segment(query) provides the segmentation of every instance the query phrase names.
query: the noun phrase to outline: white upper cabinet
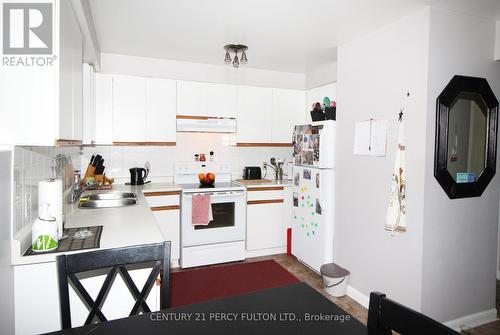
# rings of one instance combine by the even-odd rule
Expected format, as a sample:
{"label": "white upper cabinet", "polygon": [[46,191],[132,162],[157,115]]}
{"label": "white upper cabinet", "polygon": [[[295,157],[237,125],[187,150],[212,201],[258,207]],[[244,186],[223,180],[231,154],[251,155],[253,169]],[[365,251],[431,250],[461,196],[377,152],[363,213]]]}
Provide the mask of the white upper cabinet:
{"label": "white upper cabinet", "polygon": [[177,81],[177,115],[199,116],[212,117],[226,117],[235,118],[237,113],[236,111],[237,107],[237,86],[224,84],[181,81]]}
{"label": "white upper cabinet", "polygon": [[82,140],[82,92],[83,70],[82,66],[83,48],[83,40],[80,29],[71,5],[69,1],[61,1],[60,4],[61,17],[59,30],[60,34],[60,53],[59,86],[59,139],[70,140]]}
{"label": "white upper cabinet", "polygon": [[112,144],[113,140],[113,76],[111,75],[99,73],[95,73],[94,78],[94,95],[93,93],[95,113],[94,124],[94,140],[95,144]]}
{"label": "white upper cabinet", "polygon": [[238,86],[237,110],[238,112],[237,116],[238,120],[237,127],[237,143],[271,143],[271,123],[273,108],[273,92],[272,88],[268,88],[244,86]]}
{"label": "white upper cabinet", "polygon": [[[82,140],[82,35],[72,6],[70,1],[53,1],[52,12],[53,21],[52,53],[44,55],[13,55],[4,58],[12,61],[13,65],[0,66],[0,108],[2,115],[2,122],[0,126],[0,144],[52,146],[64,139],[66,143]],[[28,29],[22,34],[31,34]],[[23,40],[28,41],[28,35]]]}
{"label": "white upper cabinet", "polygon": [[233,85],[219,84],[206,84],[206,110],[207,116],[234,118],[238,117],[237,116],[237,86]]}
{"label": "white upper cabinet", "polygon": [[176,81],[163,79],[147,79],[146,84],[146,142],[176,142]]}
{"label": "white upper cabinet", "polygon": [[292,135],[294,126],[298,124],[304,123],[305,92],[300,90],[282,89],[273,89],[273,108],[271,126],[271,142],[276,143],[292,143]]}
{"label": "white upper cabinet", "polygon": [[145,142],[146,136],[146,79],[141,77],[119,76],[113,76],[113,142]]}
{"label": "white upper cabinet", "polygon": [[208,116],[206,110],[206,84],[198,82],[178,81],[177,84],[177,115],[202,116]]}

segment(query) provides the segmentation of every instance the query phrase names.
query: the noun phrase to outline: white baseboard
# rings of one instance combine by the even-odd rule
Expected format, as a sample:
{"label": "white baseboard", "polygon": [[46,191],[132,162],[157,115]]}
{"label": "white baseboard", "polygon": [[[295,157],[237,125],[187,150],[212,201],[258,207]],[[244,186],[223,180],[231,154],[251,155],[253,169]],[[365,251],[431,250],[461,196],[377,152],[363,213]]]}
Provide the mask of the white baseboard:
{"label": "white baseboard", "polygon": [[500,269],[498,272],[497,270],[497,275],[496,276],[497,280],[500,280]]}
{"label": "white baseboard", "polygon": [[498,320],[497,315],[497,311],[495,308],[488,310],[472,314],[453,320],[443,323],[447,326],[457,331],[461,331],[460,326],[466,326],[470,328],[478,327],[479,326]]}
{"label": "white baseboard", "polygon": [[351,298],[361,305],[367,309],[368,309],[369,305],[369,297],[361,293],[361,292],[349,285],[347,287],[346,294]]}
{"label": "white baseboard", "polygon": [[248,258],[258,257],[271,255],[280,254],[286,253],[286,246],[282,246],[284,247],[269,248],[256,250],[246,250],[245,253],[245,257]]}

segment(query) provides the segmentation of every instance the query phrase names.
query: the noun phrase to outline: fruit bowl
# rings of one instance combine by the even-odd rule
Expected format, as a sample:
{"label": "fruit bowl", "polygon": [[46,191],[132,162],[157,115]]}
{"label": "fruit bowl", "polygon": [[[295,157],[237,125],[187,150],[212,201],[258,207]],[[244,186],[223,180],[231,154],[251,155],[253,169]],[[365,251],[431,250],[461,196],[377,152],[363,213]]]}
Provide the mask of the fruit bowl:
{"label": "fruit bowl", "polygon": [[199,180],[201,185],[205,187],[212,187],[215,181],[215,174],[211,173],[203,174],[205,173],[200,173],[198,176]]}

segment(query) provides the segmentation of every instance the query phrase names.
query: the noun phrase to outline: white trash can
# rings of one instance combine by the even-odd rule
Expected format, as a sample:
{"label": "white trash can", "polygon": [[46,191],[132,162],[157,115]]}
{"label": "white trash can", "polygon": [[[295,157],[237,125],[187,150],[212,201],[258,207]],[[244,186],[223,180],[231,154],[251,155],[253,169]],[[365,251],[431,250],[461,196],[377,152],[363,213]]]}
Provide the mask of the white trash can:
{"label": "white trash can", "polygon": [[346,291],[348,278],[350,274],[349,271],[333,263],[329,263],[321,266],[320,270],[323,280],[324,287],[326,292],[330,295],[336,297],[340,297],[346,295]]}

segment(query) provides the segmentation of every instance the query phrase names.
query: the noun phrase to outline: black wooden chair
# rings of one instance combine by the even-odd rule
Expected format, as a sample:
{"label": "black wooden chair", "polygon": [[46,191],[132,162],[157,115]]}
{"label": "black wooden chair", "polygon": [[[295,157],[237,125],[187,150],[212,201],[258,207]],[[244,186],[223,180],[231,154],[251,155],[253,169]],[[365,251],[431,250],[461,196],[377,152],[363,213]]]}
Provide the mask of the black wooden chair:
{"label": "black wooden chair", "polygon": [[[59,285],[61,320],[63,329],[71,328],[71,317],[68,285],[70,281],[83,300],[90,309],[85,325],[93,323],[96,316],[100,322],[107,321],[100,309],[115,276],[119,272],[134,298],[135,302],[129,316],[138,314],[142,308],[143,313],[151,312],[145,300],[160,272],[162,272],[161,289],[161,309],[167,308],[169,304],[169,282],[171,241],[161,243],[94,251],[90,252],[57,256],[57,262]],[[85,289],[76,275],[78,273],[106,268],[110,269],[98,294],[95,301],[91,297]],[[140,292],[127,270],[125,265],[129,265],[154,262],[153,268]]]}
{"label": "black wooden chair", "polygon": [[435,335],[459,335],[461,334],[444,325],[428,317],[423,314],[413,310],[387,298],[384,294],[377,292],[372,292],[370,296],[368,316],[368,322],[367,326],[369,335],[388,335],[392,334],[392,330],[402,335],[420,335],[424,334]]}

